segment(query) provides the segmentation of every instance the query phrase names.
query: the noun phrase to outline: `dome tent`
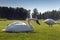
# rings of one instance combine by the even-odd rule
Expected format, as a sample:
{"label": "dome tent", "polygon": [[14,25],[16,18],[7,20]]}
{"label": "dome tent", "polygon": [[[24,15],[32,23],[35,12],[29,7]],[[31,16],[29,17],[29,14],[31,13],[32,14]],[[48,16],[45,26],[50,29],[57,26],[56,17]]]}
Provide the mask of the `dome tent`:
{"label": "dome tent", "polygon": [[14,22],[10,24],[6,27],[8,28],[3,29],[3,31],[10,32],[22,32],[29,31],[33,31],[33,28],[31,29],[28,24],[27,26],[25,23],[21,22]]}

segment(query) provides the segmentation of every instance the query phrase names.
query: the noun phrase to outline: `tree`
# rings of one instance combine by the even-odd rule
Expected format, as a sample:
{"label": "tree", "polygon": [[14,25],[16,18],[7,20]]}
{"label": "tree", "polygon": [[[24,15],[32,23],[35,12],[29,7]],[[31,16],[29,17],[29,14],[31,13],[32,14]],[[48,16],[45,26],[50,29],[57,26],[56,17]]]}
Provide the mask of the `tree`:
{"label": "tree", "polygon": [[28,10],[27,18],[30,18],[30,11],[32,10]]}
{"label": "tree", "polygon": [[10,8],[6,7],[0,7],[0,18],[13,19],[26,19],[27,17],[28,10],[27,12],[27,10],[23,8],[18,8],[20,7],[16,8],[8,7]]}
{"label": "tree", "polygon": [[37,9],[35,7],[33,10],[32,16],[33,15],[32,17],[35,18],[37,18],[38,14],[39,14]]}
{"label": "tree", "polygon": [[38,15],[38,19],[42,19],[42,16],[41,11]]}

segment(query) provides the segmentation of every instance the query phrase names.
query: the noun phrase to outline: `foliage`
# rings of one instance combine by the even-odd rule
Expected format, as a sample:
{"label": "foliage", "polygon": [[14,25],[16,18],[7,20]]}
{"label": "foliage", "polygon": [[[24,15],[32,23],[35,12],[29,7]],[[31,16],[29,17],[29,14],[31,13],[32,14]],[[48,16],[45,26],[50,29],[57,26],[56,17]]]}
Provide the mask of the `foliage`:
{"label": "foliage", "polygon": [[53,11],[48,11],[43,13],[42,16],[43,18],[41,19],[45,19],[49,18],[56,19],[54,20],[60,19],[60,11],[52,10]]}
{"label": "foliage", "polygon": [[33,18],[37,18],[38,12],[37,8],[34,8],[33,11],[32,16]]}
{"label": "foliage", "polygon": [[23,8],[17,8],[19,7],[15,8],[9,7],[10,8],[6,7],[0,7],[0,18],[13,19],[26,19],[27,17],[27,10]]}
{"label": "foliage", "polygon": [[[6,7],[0,7],[0,18],[3,18],[11,20],[12,19],[18,19],[16,20],[21,19],[26,19],[28,17],[29,19],[30,15],[30,10],[27,10],[21,7],[22,8],[16,7],[18,8]],[[43,13],[39,12],[41,13],[38,12],[37,8],[34,8],[33,11],[32,16],[33,18],[44,19],[51,18],[55,20],[60,19],[60,10],[56,11],[58,10],[47,11]]]}

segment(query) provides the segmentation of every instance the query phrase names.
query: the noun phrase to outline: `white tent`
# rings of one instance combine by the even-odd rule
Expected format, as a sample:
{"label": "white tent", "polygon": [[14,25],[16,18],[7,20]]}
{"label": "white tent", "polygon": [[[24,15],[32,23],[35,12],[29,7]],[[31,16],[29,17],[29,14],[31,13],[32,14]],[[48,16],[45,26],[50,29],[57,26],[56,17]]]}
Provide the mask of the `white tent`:
{"label": "white tent", "polygon": [[3,30],[3,31],[10,32],[22,32],[29,31],[33,31],[33,27],[31,30],[30,26],[25,24],[26,23],[20,22],[14,22],[10,24],[4,29]]}

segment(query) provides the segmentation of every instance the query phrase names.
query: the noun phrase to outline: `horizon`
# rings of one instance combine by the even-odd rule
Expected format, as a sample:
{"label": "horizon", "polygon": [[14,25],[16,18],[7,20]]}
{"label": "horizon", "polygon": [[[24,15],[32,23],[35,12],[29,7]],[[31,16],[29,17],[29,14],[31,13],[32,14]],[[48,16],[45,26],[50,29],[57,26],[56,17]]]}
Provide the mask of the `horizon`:
{"label": "horizon", "polygon": [[47,11],[58,10],[60,9],[60,5],[58,4],[60,4],[60,0],[0,0],[0,6],[4,6],[16,8],[17,7],[23,7],[24,9],[31,10],[31,14],[32,13],[34,8],[37,8],[38,12],[39,12],[43,13]]}

